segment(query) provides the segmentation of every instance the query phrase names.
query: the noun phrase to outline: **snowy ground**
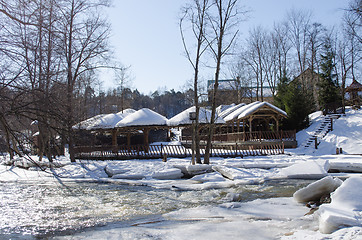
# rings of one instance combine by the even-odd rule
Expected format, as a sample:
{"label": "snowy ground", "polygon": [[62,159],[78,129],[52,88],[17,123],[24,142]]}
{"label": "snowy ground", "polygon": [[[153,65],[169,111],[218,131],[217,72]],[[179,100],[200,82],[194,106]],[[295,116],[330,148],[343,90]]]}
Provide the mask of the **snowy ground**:
{"label": "snowy ground", "polygon": [[[235,196],[229,195],[229,202],[216,206],[205,206],[189,209],[182,209],[156,217],[153,221],[140,222],[131,226],[119,228],[106,227],[84,232],[74,236],[64,236],[58,238],[73,239],[252,239],[362,239],[362,207],[359,203],[362,198],[358,192],[362,192],[361,174],[352,172],[362,172],[362,111],[349,110],[346,115],[334,121],[334,131],[329,133],[323,138],[317,150],[312,148],[305,149],[301,145],[318,126],[322,116],[317,113],[313,115],[313,122],[309,128],[297,134],[300,147],[287,151],[285,155],[267,156],[240,158],[213,158],[209,167],[199,166],[190,166],[190,159],[168,159],[167,163],[160,160],[100,161],[84,161],[71,164],[65,156],[57,160],[62,167],[41,171],[36,167],[32,167],[28,170],[16,167],[0,165],[0,182],[15,181],[34,181],[38,182],[59,181],[93,181],[114,182],[135,185],[144,185],[176,191],[198,190],[222,188],[255,183],[255,184],[274,179],[300,178],[317,180],[329,175],[339,177],[343,180],[353,175],[356,183],[347,184],[334,199],[332,195],[332,203],[311,215],[304,216],[309,210],[304,204],[298,203],[291,197],[287,198],[259,199],[249,202],[234,202]],[[319,231],[322,219],[332,219],[332,224],[336,223],[336,219],[342,219],[342,214],[346,221],[352,221],[354,227],[345,227],[327,234]],[[348,204],[348,208],[343,206],[344,198],[339,197],[342,193],[346,196],[346,192],[352,192],[349,198],[358,198]],[[189,179],[180,179],[182,171],[191,173],[200,172],[206,172]],[[353,173],[327,173],[329,169],[348,171]],[[343,149],[344,154],[336,155],[336,147]],[[23,158],[18,160],[23,163]]]}

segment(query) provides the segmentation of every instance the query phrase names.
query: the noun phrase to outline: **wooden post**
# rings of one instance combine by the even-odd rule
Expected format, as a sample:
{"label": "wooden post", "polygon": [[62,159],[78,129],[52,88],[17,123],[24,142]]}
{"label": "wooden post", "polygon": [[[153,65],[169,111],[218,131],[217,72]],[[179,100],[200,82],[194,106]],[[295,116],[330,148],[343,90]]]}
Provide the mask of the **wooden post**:
{"label": "wooden post", "polygon": [[252,117],[250,117],[249,120],[249,126],[250,140],[252,139]]}
{"label": "wooden post", "polygon": [[245,121],[243,118],[243,141],[244,143],[246,139],[245,132]]}
{"label": "wooden post", "polygon": [[118,147],[117,138],[117,131],[116,129],[112,129],[112,151],[113,153],[117,152],[117,145]]}
{"label": "wooden post", "polygon": [[331,131],[333,131],[333,120],[334,119],[330,118],[331,125],[330,130]]}
{"label": "wooden post", "polygon": [[149,130],[148,128],[144,128],[143,130],[144,134],[144,141],[145,153],[148,153],[149,147]]}
{"label": "wooden post", "polygon": [[131,140],[131,133],[129,132],[127,132],[127,146],[128,152],[130,152]]}
{"label": "wooden post", "polygon": [[235,155],[237,158],[238,152],[238,145],[236,141],[235,146]]}

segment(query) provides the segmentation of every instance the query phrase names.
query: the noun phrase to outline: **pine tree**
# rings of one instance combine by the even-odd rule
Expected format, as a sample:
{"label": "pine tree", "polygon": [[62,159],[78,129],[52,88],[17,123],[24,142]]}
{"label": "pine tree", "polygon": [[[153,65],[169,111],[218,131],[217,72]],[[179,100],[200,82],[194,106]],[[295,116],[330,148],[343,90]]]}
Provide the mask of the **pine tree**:
{"label": "pine tree", "polygon": [[321,67],[320,80],[318,84],[319,91],[318,96],[319,105],[320,105],[323,111],[328,112],[332,105],[334,112],[336,109],[336,107],[341,100],[341,97],[339,91],[338,83],[336,79],[337,75],[334,72],[335,65],[333,60],[334,58],[334,53],[331,46],[330,40],[326,38],[323,48],[324,53],[321,56]]}
{"label": "pine tree", "polygon": [[287,76],[286,70],[284,70],[282,76],[280,76],[279,82],[277,86],[277,93],[274,97],[274,104],[278,107],[283,110],[285,110],[285,107],[284,100],[288,90],[287,91],[288,87],[289,80]]}
{"label": "pine tree", "polygon": [[284,71],[280,79],[279,83],[277,87],[277,93],[274,99],[274,104],[283,110],[288,114],[288,118],[283,121],[283,128],[288,129],[292,129],[301,130],[309,125],[309,120],[308,116],[313,108],[313,102],[311,93],[305,90],[303,90],[301,85],[299,82],[295,81],[290,82],[287,76],[286,71]]}
{"label": "pine tree", "polygon": [[297,131],[303,129],[309,125],[309,118],[308,116],[313,108],[312,94],[309,92],[304,90],[298,81],[292,81],[288,86],[286,94],[283,101],[285,106],[285,111],[287,112],[288,116],[284,124],[287,129],[296,129]]}

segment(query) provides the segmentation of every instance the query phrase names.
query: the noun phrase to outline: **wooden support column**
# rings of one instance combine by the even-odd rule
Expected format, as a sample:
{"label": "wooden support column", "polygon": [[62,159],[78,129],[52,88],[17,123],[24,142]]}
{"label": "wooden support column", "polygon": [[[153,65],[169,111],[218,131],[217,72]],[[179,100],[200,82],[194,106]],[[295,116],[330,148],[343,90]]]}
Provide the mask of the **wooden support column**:
{"label": "wooden support column", "polygon": [[247,141],[246,140],[245,126],[246,122],[245,123],[245,119],[243,119],[243,142]]}
{"label": "wooden support column", "polygon": [[144,136],[144,140],[145,152],[148,153],[149,145],[149,131],[151,131],[147,128],[144,128],[143,130]]}
{"label": "wooden support column", "polygon": [[249,127],[250,141],[252,138],[252,119],[253,121],[252,117],[249,117]]}
{"label": "wooden support column", "polygon": [[116,152],[117,150],[118,145],[117,140],[117,129],[112,129],[112,146],[113,152]]}
{"label": "wooden support column", "polygon": [[128,151],[130,151],[131,141],[131,134],[128,130],[127,135],[127,147]]}

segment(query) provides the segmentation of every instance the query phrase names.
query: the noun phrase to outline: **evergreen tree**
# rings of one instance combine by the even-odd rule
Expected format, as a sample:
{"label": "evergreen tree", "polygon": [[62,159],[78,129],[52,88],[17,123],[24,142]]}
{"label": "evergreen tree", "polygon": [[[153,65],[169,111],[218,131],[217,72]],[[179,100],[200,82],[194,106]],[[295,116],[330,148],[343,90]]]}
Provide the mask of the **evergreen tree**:
{"label": "evergreen tree", "polygon": [[279,82],[277,86],[277,93],[274,97],[274,104],[278,107],[283,110],[285,110],[285,107],[284,100],[287,94],[288,88],[289,80],[287,76],[286,70],[284,70],[282,74],[282,76],[280,76]]}
{"label": "evergreen tree", "polygon": [[321,56],[321,67],[320,80],[318,84],[319,89],[319,93],[318,98],[319,104],[324,111],[328,112],[332,107],[335,112],[337,104],[341,101],[337,79],[337,75],[334,72],[335,65],[333,60],[334,58],[334,53],[331,46],[330,39],[326,39],[323,48],[323,52],[324,52]]}
{"label": "evergreen tree", "polygon": [[308,91],[304,90],[299,82],[295,81],[290,82],[287,76],[286,71],[284,71],[280,79],[279,83],[277,87],[277,93],[274,99],[274,104],[278,107],[283,110],[288,114],[288,118],[284,120],[282,124],[284,129],[292,129],[301,130],[309,125],[309,120],[308,116],[311,112],[313,108],[312,94]]}
{"label": "evergreen tree", "polygon": [[308,115],[312,112],[313,106],[312,94],[309,92],[304,90],[299,82],[293,81],[288,85],[286,93],[283,99],[283,103],[285,107],[285,111],[288,113],[288,117],[284,123],[284,127],[287,129],[296,129],[297,131],[303,129],[309,125],[309,119]]}

